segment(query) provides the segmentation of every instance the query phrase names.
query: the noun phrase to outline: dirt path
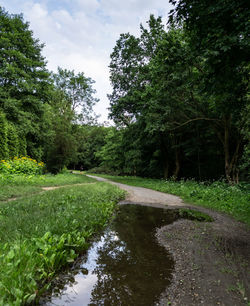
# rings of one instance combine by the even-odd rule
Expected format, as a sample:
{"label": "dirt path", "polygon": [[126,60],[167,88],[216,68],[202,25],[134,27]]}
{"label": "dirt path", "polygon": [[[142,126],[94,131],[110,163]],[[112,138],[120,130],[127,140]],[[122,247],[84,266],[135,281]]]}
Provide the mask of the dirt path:
{"label": "dirt path", "polygon": [[67,185],[53,186],[47,186],[45,187],[37,186],[43,190],[41,191],[35,192],[28,195],[27,194],[23,196],[13,197],[10,198],[6,200],[0,201],[0,203],[3,202],[9,202],[14,201],[18,199],[26,198],[26,197],[35,195],[44,193],[44,192],[61,188],[65,187],[80,186],[84,185],[97,184],[93,182],[94,183],[80,183]]}
{"label": "dirt path", "polygon": [[186,206],[186,205],[179,197],[172,195],[160,192],[145,188],[132,186],[127,185],[115,182],[113,182],[107,179],[95,176],[89,175],[87,175],[88,177],[93,178],[99,181],[108,182],[119,187],[120,188],[126,191],[127,191],[128,194],[125,201],[121,202],[122,203],[127,203],[132,202],[130,203],[145,204],[158,204],[172,206]]}
{"label": "dirt path", "polygon": [[158,305],[179,305],[183,306],[196,305],[204,305],[208,306],[219,305],[233,306],[244,305],[250,305],[250,231],[248,226],[236,221],[225,215],[201,207],[188,205],[183,202],[179,197],[139,187],[135,187],[109,181],[109,180],[93,176],[89,176],[100,181],[106,181],[119,187],[129,193],[126,200],[121,203],[132,203],[143,204],[162,207],[162,205],[172,208],[187,207],[202,211],[213,217],[214,221],[210,223],[204,222],[196,222],[182,219],[172,224],[159,229],[156,235],[159,243],[165,246],[167,250],[171,253],[175,261],[175,269],[172,283],[162,295]]}

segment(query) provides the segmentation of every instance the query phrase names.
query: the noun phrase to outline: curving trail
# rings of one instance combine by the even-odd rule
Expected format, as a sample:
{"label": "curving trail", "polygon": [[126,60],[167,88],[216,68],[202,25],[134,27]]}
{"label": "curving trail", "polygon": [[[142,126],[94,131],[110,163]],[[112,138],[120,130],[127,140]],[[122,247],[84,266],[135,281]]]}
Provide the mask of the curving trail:
{"label": "curving trail", "polygon": [[96,176],[90,175],[86,175],[89,177],[95,179],[99,181],[107,182],[117,186],[127,192],[127,195],[126,200],[121,202],[121,204],[127,203],[146,204],[156,204],[152,206],[161,206],[157,204],[171,206],[179,206],[183,207],[184,206],[188,206],[177,196],[176,196],[169,194],[152,190],[147,188],[131,186],[111,181],[107,179]]}
{"label": "curving trail", "polygon": [[184,207],[201,211],[211,216],[215,222],[195,222],[185,219],[181,219],[171,224],[161,228],[157,231],[156,235],[158,242],[164,246],[172,255],[175,261],[175,270],[173,274],[173,279],[171,284],[162,295],[161,299],[157,305],[172,305],[181,306],[204,305],[208,306],[219,305],[231,306],[250,305],[250,232],[249,227],[242,223],[235,220],[224,214],[194,205],[189,205],[183,202],[179,197],[145,188],[125,185],[95,176],[89,175],[88,176],[97,180],[107,182],[117,186],[128,193],[125,201],[120,202],[120,204],[140,204],[158,207],[164,207],[168,209]]}

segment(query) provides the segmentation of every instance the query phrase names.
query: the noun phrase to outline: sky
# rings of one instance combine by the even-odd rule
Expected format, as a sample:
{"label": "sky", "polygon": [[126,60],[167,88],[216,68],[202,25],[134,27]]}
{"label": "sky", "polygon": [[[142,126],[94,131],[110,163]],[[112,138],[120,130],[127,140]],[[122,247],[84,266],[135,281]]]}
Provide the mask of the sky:
{"label": "sky", "polygon": [[58,66],[65,69],[73,70],[77,73],[84,72],[85,76],[91,78],[96,82],[93,87],[97,90],[96,97],[101,101],[94,107],[95,112],[100,115],[99,121],[100,123],[108,120],[108,112],[109,102],[107,96],[112,90],[109,80],[109,71],[110,55],[121,33],[128,33],[138,36],[140,23],[145,26],[150,14],[157,16],[162,16],[164,23],[166,23],[168,14],[172,7],[167,0],[0,0],[0,5],[6,9],[9,13],[18,14],[23,13],[24,20],[30,22],[30,29],[34,32],[34,37],[39,39],[41,43],[46,43],[42,53],[46,57],[48,70],[56,71]]}

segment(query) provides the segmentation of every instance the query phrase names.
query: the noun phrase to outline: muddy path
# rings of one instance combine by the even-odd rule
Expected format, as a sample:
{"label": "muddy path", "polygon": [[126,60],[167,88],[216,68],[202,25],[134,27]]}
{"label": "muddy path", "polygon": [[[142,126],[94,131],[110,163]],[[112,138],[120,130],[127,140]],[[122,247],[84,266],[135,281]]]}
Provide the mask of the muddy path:
{"label": "muddy path", "polygon": [[223,214],[200,207],[185,204],[179,197],[139,187],[135,187],[113,182],[96,176],[89,176],[100,181],[105,181],[115,185],[124,190],[128,193],[126,200],[119,204],[132,203],[160,207],[167,206],[168,209],[184,207],[201,211],[211,216],[215,220],[212,222],[200,222],[181,219],[169,225],[163,227],[158,230],[156,236],[158,242],[162,245],[172,254],[175,264],[172,281],[163,294],[161,300],[157,305],[226,305],[231,306],[246,305],[250,305],[250,232],[249,227]]}

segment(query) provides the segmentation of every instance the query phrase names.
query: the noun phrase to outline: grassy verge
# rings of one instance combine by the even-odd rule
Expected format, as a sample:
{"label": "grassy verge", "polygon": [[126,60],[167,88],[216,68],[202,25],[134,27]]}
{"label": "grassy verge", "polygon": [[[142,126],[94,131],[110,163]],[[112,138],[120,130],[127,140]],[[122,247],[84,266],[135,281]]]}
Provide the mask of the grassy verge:
{"label": "grassy verge", "polygon": [[135,177],[126,177],[103,175],[96,175],[101,176],[117,182],[134,186],[138,186],[172,194],[180,196],[184,201],[200,205],[212,209],[229,214],[236,219],[250,225],[250,196],[249,185],[238,185],[232,186],[222,182],[204,183],[199,183],[192,180],[188,181],[178,181],[178,182],[155,179],[151,179]]}
{"label": "grassy verge", "polygon": [[[123,192],[114,186],[104,183],[97,183],[89,186],[70,186],[10,202],[0,203],[0,305],[19,305],[28,304],[38,300],[40,295],[49,288],[51,281],[57,272],[70,263],[82,252],[87,249],[89,238],[106,224],[114,211],[115,203],[123,196]],[[78,182],[82,182],[82,178],[78,178]],[[73,179],[69,179],[70,183],[71,185]]]}
{"label": "grassy verge", "polygon": [[78,184],[84,183],[95,182],[94,180],[83,175],[78,174],[64,173],[66,174],[50,175],[51,174],[45,175],[24,175],[4,174],[0,174],[0,201],[4,201],[10,198],[24,196],[42,191],[42,187],[51,186],[58,186]]}

